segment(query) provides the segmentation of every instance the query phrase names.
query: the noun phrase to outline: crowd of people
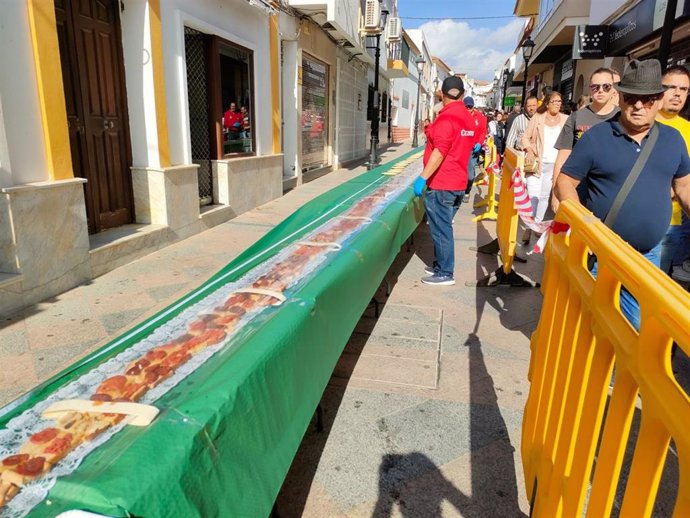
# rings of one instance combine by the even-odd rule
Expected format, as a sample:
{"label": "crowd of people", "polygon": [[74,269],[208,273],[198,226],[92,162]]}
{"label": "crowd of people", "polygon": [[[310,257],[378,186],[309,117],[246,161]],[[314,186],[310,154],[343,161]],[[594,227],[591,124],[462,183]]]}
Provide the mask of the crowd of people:
{"label": "crowd of people", "polygon": [[[658,60],[630,62],[622,75],[610,68],[598,68],[589,77],[588,96],[579,99],[576,106],[566,105],[562,94],[545,86],[539,98],[531,96],[509,114],[500,111],[484,114],[475,107],[472,97],[464,97],[464,82],[458,77],[447,78],[442,85],[442,107],[434,121],[425,124],[426,146],[423,171],[414,184],[415,195],[423,196],[434,248],[435,262],[427,268],[423,283],[434,285],[454,285],[453,219],[461,203],[468,201],[479,151],[487,135],[492,136],[500,156],[509,147],[525,153],[523,173],[536,222],[551,219],[563,200],[572,200],[583,204],[624,240],[655,265],[682,282],[690,282],[690,128],[690,123],[680,115],[685,106],[690,88],[690,72],[684,66],[674,66],[663,71]],[[620,310],[636,329],[640,326],[640,305],[626,289],[621,288]],[[591,274],[598,275],[597,257],[592,255],[588,264]],[[533,237],[526,229],[522,235],[522,245],[527,245]]]}

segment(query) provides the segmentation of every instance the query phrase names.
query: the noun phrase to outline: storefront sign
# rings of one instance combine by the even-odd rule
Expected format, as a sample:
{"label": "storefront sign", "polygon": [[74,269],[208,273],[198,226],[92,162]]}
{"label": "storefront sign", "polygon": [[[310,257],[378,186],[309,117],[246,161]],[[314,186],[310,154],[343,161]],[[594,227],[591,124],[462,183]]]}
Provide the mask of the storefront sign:
{"label": "storefront sign", "polygon": [[[663,26],[668,0],[641,0],[639,3],[624,13],[608,27],[607,47],[606,56],[624,56],[631,47],[646,38]],[[684,18],[690,15],[690,0],[677,0],[675,19]]]}
{"label": "storefront sign", "polygon": [[573,47],[572,59],[603,59],[606,55],[609,27],[601,25],[577,25],[575,33]]}
{"label": "storefront sign", "polygon": [[654,15],[657,0],[642,0],[641,2],[614,21],[609,27],[608,44],[607,55],[612,56],[625,55],[625,49],[636,43],[649,35],[653,31]]}
{"label": "storefront sign", "polygon": [[515,97],[504,97],[503,102],[503,104],[504,108],[513,107],[515,104]]}
{"label": "storefront sign", "polygon": [[561,71],[561,81],[564,81],[568,79],[572,78],[574,69],[574,64],[573,60],[567,60],[562,64]]}

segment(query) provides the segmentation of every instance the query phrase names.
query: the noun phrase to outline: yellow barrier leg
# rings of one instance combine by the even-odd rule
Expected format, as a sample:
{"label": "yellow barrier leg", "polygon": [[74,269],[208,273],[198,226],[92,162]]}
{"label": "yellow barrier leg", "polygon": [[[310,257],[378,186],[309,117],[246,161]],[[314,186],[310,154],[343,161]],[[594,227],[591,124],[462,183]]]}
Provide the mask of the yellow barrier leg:
{"label": "yellow barrier leg", "polygon": [[[472,219],[475,222],[486,220],[490,220],[495,221],[498,216],[497,207],[498,209],[498,203],[496,200],[496,175],[491,173],[489,180],[489,186],[487,195],[483,203],[486,202],[487,208],[486,212]],[[474,208],[482,205],[478,204]]]}
{"label": "yellow barrier leg", "polygon": [[484,199],[478,202],[473,205],[473,208],[478,208],[483,207],[489,205],[490,201],[488,194]]}

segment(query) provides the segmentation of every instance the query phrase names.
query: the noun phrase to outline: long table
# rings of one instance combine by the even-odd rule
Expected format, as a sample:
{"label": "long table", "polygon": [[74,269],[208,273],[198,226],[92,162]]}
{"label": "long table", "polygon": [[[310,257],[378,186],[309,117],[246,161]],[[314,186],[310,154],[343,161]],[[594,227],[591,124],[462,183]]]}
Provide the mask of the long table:
{"label": "long table", "polygon": [[[346,342],[402,246],[420,222],[424,210],[410,188],[401,191],[371,223],[330,259],[280,307],[274,309],[244,333],[241,344],[222,349],[155,403],[162,413],[146,428],[126,427],[88,455],[72,473],[58,479],[46,498],[33,508],[28,517],[53,517],[66,510],[81,509],[115,517],[133,516],[158,517],[267,517],[307,427]],[[327,192],[298,210],[196,290],[0,411],[0,426],[49,395],[140,340],[225,283],[236,280],[328,220],[346,210],[359,199],[388,181],[389,176],[382,175],[400,162],[414,159],[416,150]],[[415,171],[421,168],[418,160],[407,166]]]}

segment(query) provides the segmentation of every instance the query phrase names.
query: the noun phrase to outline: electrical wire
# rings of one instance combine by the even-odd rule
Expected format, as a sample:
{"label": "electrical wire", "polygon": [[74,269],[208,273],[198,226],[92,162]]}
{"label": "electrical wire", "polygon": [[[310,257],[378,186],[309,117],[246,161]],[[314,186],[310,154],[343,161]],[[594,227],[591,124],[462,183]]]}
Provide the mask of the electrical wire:
{"label": "electrical wire", "polygon": [[514,18],[519,19],[536,15],[525,15],[520,17],[513,15],[506,15],[504,16],[496,16],[474,17],[423,17],[401,16],[400,18],[404,19],[413,20],[426,20],[437,21],[450,20],[454,21],[475,20],[480,20],[503,19]]}

